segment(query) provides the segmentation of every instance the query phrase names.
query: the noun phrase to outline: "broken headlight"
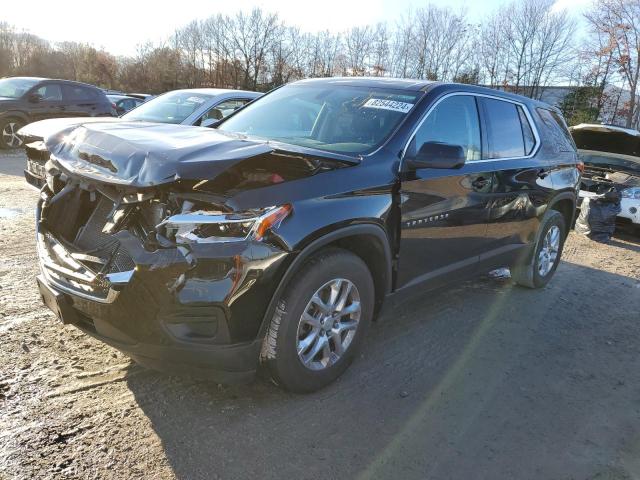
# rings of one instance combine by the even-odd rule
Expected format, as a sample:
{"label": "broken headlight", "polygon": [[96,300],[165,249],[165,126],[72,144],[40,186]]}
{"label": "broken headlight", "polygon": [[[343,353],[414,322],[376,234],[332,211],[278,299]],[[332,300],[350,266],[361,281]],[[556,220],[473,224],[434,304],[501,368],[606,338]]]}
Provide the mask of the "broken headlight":
{"label": "broken headlight", "polygon": [[622,190],[621,194],[622,198],[639,199],[640,199],[640,187],[631,187],[633,188],[629,188]]}
{"label": "broken headlight", "polygon": [[276,228],[291,211],[291,204],[278,207],[272,207],[251,212],[239,213],[208,212],[201,210],[173,215],[164,220],[157,228],[164,233],[166,238],[179,244],[224,242],[250,240],[261,240],[272,228]]}

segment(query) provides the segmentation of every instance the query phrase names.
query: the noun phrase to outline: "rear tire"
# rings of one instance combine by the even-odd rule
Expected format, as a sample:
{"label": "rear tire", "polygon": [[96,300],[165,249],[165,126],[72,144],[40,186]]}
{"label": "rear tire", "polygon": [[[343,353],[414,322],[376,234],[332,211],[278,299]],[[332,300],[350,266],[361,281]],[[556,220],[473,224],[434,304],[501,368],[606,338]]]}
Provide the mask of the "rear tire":
{"label": "rear tire", "polygon": [[517,284],[524,287],[536,289],[544,287],[551,280],[560,261],[563,248],[567,233],[566,223],[562,213],[550,209],[544,216],[532,251],[524,261],[512,268],[512,277]]}
{"label": "rear tire", "polygon": [[372,318],[374,309],[374,283],[370,272],[365,263],[357,256],[345,250],[330,248],[320,252],[307,261],[288,283],[278,301],[263,346],[261,358],[274,382],[288,390],[301,393],[316,391],[337,379],[348,367],[359,350]]}
{"label": "rear tire", "polygon": [[7,149],[14,149],[22,146],[22,140],[17,135],[18,130],[25,125],[21,120],[14,118],[8,118],[0,120],[0,148]]}

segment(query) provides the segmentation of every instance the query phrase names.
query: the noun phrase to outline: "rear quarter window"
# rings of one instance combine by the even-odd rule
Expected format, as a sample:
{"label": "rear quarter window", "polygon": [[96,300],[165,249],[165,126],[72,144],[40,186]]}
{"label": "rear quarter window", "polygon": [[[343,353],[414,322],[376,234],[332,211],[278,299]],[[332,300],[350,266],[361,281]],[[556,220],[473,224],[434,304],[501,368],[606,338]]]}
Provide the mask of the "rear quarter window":
{"label": "rear quarter window", "polygon": [[576,146],[563,118],[557,112],[543,108],[537,108],[538,113],[553,145],[552,147],[555,151],[572,152],[576,152]]}
{"label": "rear quarter window", "polygon": [[81,86],[69,85],[64,85],[64,92],[65,100],[72,101],[96,101],[100,99],[99,93],[97,90],[90,88]]}

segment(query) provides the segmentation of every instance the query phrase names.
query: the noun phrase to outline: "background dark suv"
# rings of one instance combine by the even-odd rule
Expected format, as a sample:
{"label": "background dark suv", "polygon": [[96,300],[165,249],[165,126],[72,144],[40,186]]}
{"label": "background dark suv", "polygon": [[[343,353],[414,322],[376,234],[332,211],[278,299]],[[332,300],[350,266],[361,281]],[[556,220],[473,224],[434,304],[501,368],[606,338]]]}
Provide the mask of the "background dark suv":
{"label": "background dark suv", "polygon": [[355,356],[370,323],[387,297],[413,291],[424,295],[427,289],[503,266],[511,267],[514,281],[529,288],[541,288],[549,282],[559,262],[567,233],[573,221],[580,175],[575,146],[558,110],[533,100],[473,86],[392,79],[308,79],[279,88],[230,115],[215,129],[132,122],[101,122],[70,126],[46,138],[51,157],[37,215],[38,245],[42,274],[38,280],[42,299],[64,320],[125,352],[144,365],[174,371],[197,371],[226,382],[250,378],[261,361],[276,382],[294,391],[312,391],[339,377]]}
{"label": "background dark suv", "polygon": [[91,85],[70,81],[48,79],[32,77],[14,77],[0,79],[0,148],[16,148],[22,146],[22,139],[16,134],[22,126],[35,121],[50,118],[92,116],[111,116],[111,104],[102,90]]}

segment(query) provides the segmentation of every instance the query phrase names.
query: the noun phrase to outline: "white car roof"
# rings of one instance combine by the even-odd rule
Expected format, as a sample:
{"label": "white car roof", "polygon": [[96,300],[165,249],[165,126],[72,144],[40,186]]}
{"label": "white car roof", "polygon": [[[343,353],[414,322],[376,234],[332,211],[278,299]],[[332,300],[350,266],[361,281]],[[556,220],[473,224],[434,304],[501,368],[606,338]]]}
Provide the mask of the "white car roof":
{"label": "white car roof", "polygon": [[628,135],[640,136],[640,132],[636,130],[611,125],[593,124],[582,123],[582,124],[577,125],[569,128],[570,131],[577,130],[590,130],[604,132],[620,132],[630,134]]}
{"label": "white car roof", "polygon": [[180,91],[189,92],[191,93],[198,94],[198,93],[218,96],[219,95],[237,94],[241,93],[244,94],[248,94],[258,96],[262,95],[262,93],[242,90],[229,89],[211,88],[194,88],[192,89],[182,89],[174,90],[171,92]]}

